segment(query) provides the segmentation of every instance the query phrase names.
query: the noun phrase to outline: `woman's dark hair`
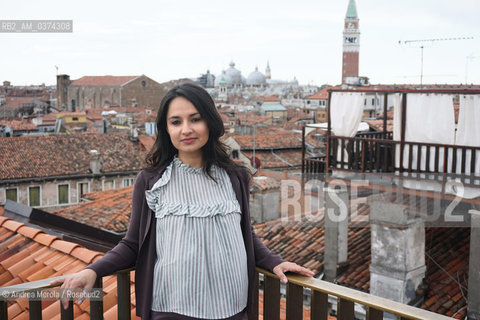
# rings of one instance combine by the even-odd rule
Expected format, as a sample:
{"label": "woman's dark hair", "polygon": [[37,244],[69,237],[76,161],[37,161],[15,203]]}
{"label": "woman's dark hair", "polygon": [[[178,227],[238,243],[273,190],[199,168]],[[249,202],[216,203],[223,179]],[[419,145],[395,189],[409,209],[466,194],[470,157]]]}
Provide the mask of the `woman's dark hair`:
{"label": "woman's dark hair", "polygon": [[225,133],[223,122],[209,93],[201,87],[192,83],[184,83],[169,90],[161,102],[156,119],[157,135],[154,145],[146,157],[147,169],[154,170],[166,164],[170,163],[178,151],[173,145],[167,130],[167,115],[169,106],[172,100],[178,97],[183,97],[190,101],[198,111],[206,123],[209,130],[209,137],[207,142],[202,149],[203,161],[203,169],[209,176],[213,178],[210,173],[211,166],[214,164],[219,167],[226,169],[230,167],[236,167],[237,164],[231,160],[227,152],[227,146],[218,139]]}

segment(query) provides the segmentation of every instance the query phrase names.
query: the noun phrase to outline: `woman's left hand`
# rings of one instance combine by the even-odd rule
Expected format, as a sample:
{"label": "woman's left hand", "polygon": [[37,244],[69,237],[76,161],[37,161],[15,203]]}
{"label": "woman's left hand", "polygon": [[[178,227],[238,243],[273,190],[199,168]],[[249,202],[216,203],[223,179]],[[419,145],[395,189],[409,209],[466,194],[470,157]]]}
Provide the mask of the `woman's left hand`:
{"label": "woman's left hand", "polygon": [[273,271],[280,279],[283,283],[287,283],[289,281],[288,280],[284,273],[287,272],[294,272],[304,276],[310,277],[314,277],[314,272],[309,269],[303,267],[291,262],[283,262],[273,268]]}

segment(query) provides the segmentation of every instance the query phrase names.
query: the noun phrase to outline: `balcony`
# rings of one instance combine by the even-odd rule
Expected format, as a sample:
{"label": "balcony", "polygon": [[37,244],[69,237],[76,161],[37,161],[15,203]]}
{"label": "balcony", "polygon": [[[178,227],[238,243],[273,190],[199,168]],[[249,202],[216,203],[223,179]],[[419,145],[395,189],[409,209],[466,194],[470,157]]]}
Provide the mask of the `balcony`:
{"label": "balcony", "polygon": [[[330,106],[332,93],[352,93],[352,90],[331,90],[329,94],[328,114],[329,121],[325,136],[324,147],[326,151],[324,156],[313,155],[309,156],[306,151],[305,136],[306,131],[304,130],[302,169],[305,181],[316,174],[330,173],[334,170],[373,175],[388,173],[396,177],[433,180],[439,182],[444,186],[446,182],[454,180],[461,183],[465,186],[478,187],[480,183],[480,164],[479,160],[480,152],[480,146],[477,142],[469,145],[410,141],[406,139],[407,123],[407,96],[413,94],[440,94],[449,95],[453,98],[460,95],[471,96],[480,94],[479,90],[360,90],[364,93],[384,96],[383,131],[379,132],[359,132],[353,137],[335,135],[330,121],[332,112],[335,112],[336,105]],[[396,130],[398,134],[395,141],[393,131],[387,131],[387,107],[390,95],[402,95]]]}
{"label": "balcony", "polygon": [[[383,319],[385,312],[400,319],[446,320],[451,318],[410,306],[321,280],[294,275],[287,276],[289,281],[286,287],[286,297],[281,297],[280,282],[277,276],[257,267],[256,281],[257,285],[254,301],[255,308],[258,312],[250,315],[248,319],[286,319],[290,320],[301,319],[327,319],[332,311],[331,302],[333,298],[337,302],[333,312],[338,320],[356,319],[355,313],[356,307],[364,308],[366,312],[365,318],[371,320]],[[10,297],[18,296],[22,293],[31,292],[38,292],[43,289],[52,288],[49,284],[54,278],[50,278],[7,287],[0,288],[0,320],[9,320],[8,307]],[[117,318],[123,320],[131,319],[131,303],[130,278],[132,270],[124,270],[116,273],[117,301]],[[103,307],[106,302],[102,299],[101,301],[95,300],[90,301],[89,311],[90,319],[104,319]],[[29,319],[42,319],[42,301],[34,298],[28,301]],[[69,307],[66,311],[57,304],[62,320],[74,319],[74,303],[70,301]],[[259,294],[263,290],[263,308],[259,308]],[[95,288],[101,288],[106,279],[98,279]],[[310,302],[305,307],[305,292],[310,296]],[[263,276],[263,284],[259,291],[259,275]],[[282,305],[286,305],[283,313]]]}

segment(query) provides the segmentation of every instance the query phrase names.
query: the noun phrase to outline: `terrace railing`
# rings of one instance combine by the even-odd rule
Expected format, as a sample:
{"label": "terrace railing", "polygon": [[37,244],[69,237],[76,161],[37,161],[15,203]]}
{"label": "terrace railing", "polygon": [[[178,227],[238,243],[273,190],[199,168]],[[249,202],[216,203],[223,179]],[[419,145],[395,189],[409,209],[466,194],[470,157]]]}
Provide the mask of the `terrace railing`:
{"label": "terrace railing", "polygon": [[[336,315],[338,319],[346,320],[355,319],[354,308],[356,304],[363,305],[366,309],[366,319],[372,320],[383,319],[385,312],[395,315],[400,319],[446,320],[451,318],[411,306],[403,304],[324,281],[312,278],[308,278],[296,275],[289,275],[286,291],[286,320],[298,320],[303,319],[304,301],[304,289],[309,289],[311,298],[310,309],[310,320],[327,319],[329,312],[329,295],[336,297],[337,301]],[[280,319],[281,284],[277,276],[257,267],[256,282],[257,286],[254,303],[255,310],[259,310],[259,274],[263,274],[263,319],[268,320]],[[16,295],[22,292],[32,292],[53,287],[48,284],[55,278],[52,278],[8,287],[0,288],[0,320],[8,320],[8,297]],[[123,320],[130,319],[130,270],[125,270],[117,273],[118,313],[118,319]],[[90,301],[90,319],[103,319],[103,301]],[[42,319],[42,306],[41,301],[32,299],[29,303],[30,319]],[[73,319],[73,302],[71,300],[67,311],[60,307],[61,319]],[[259,312],[249,315],[250,320],[259,319]],[[96,284],[95,288],[100,288],[103,280],[99,279]]]}

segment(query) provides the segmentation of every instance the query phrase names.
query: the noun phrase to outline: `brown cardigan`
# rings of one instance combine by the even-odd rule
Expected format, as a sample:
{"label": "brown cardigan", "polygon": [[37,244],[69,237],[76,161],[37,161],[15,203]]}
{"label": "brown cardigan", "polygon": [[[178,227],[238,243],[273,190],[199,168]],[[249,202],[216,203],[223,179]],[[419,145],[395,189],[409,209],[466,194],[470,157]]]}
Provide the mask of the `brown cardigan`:
{"label": "brown cardigan", "polygon": [[[147,204],[145,196],[145,190],[150,190],[166,169],[166,164],[157,171],[142,170],[136,180],[132,200],[132,210],[129,227],[125,237],[101,259],[87,267],[95,271],[98,276],[106,276],[119,270],[135,266],[135,287],[137,315],[146,320],[151,319],[151,306],[153,286],[153,275],[156,258],[155,232],[156,228],[156,220],[152,211]],[[251,313],[253,306],[252,302],[254,290],[255,265],[271,271],[274,267],[284,261],[281,257],[271,252],[254,233],[250,222],[249,201],[249,174],[242,168],[226,169],[242,211],[241,227],[247,255],[247,266],[249,283],[247,308],[247,312]]]}

